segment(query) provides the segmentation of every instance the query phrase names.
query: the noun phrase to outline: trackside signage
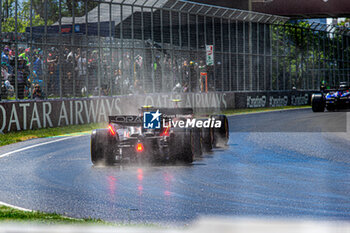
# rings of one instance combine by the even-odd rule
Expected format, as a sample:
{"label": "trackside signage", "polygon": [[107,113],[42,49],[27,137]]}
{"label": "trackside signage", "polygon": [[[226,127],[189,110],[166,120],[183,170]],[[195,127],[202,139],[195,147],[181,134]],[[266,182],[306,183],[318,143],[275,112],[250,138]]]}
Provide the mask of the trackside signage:
{"label": "trackside signage", "polygon": [[309,96],[310,95],[306,94],[302,96],[291,95],[290,99],[288,95],[282,96],[271,96],[267,97],[266,95],[258,96],[247,95],[247,108],[251,108],[272,107],[279,107],[291,105],[294,106],[302,105],[306,105],[308,104]]}
{"label": "trackside signage", "polygon": [[235,108],[255,108],[274,107],[293,106],[297,106],[310,104],[310,97],[313,92],[301,92],[294,91],[290,92],[258,92],[236,93],[235,96]]}
{"label": "trackside signage", "polygon": [[190,107],[200,109],[222,109],[233,108],[234,101],[233,96],[226,93],[189,93],[187,94],[172,94],[150,95],[140,95],[96,98],[73,99],[59,100],[35,101],[24,101],[18,102],[12,101],[4,102],[0,102],[0,133],[4,133],[16,131],[51,127],[55,127],[101,122],[108,122],[109,115],[127,115],[138,114],[141,106],[148,105],[163,107],[174,107],[173,99],[182,99],[178,106]]}
{"label": "trackside signage", "polygon": [[0,105],[0,132],[7,132],[41,128],[65,126],[69,125],[84,124],[88,123],[108,121],[108,116],[121,111],[119,107],[120,100],[116,99],[97,99],[95,100],[81,100],[59,101],[27,102],[20,102],[14,103],[8,102]]}
{"label": "trackside signage", "polygon": [[[91,98],[38,101],[24,101],[18,102],[12,101],[4,102],[0,102],[0,133],[4,133],[16,131],[42,128],[102,122],[108,122],[109,115],[133,115],[138,114],[141,106],[150,105],[157,107],[168,108],[174,107],[174,103],[171,99],[181,99],[181,102],[177,103],[179,107],[189,107],[194,108],[195,112],[208,112],[208,110],[218,110],[253,107],[265,107],[271,104],[278,105],[303,105],[309,103],[308,93],[278,95],[278,96],[261,93],[210,92],[212,93],[185,93],[138,95],[113,97]],[[191,122],[184,122],[184,124],[196,125],[203,123]],[[173,122],[170,124],[183,124]]]}

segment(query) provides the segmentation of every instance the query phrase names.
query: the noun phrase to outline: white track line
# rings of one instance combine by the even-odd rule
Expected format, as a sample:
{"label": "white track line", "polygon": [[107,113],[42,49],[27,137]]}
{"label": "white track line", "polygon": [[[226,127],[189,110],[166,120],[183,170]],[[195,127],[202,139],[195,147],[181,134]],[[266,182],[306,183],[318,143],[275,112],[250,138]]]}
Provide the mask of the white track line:
{"label": "white track line", "polygon": [[[67,138],[63,138],[56,140],[42,143],[30,146],[16,150],[0,155],[0,158],[2,158],[13,154],[16,153],[27,150],[33,148],[38,147],[44,145],[53,143],[69,139],[72,137],[65,137]],[[77,135],[76,137],[78,137]]]}
{"label": "white track line", "polygon": [[30,212],[34,210],[27,209],[20,207],[16,206],[6,203],[0,201],[0,205],[10,207],[14,209],[20,210],[23,211]]}

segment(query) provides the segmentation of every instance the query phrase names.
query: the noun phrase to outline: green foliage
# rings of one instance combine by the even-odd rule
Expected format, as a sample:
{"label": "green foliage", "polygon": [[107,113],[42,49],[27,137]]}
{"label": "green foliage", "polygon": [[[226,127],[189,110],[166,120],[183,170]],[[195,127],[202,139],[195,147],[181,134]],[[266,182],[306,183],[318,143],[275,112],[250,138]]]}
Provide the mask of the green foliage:
{"label": "green foliage", "polygon": [[[2,31],[5,32],[15,32],[15,22],[16,22],[14,17],[9,17],[11,18],[7,18],[2,24]],[[26,28],[30,26],[30,20],[25,20],[18,18],[17,21],[17,32],[20,33],[24,33]],[[45,24],[44,20],[38,15],[34,15],[32,21],[32,26],[41,26]]]}
{"label": "green foliage", "polygon": [[[31,18],[30,10],[32,7],[32,27],[45,25],[45,19],[47,19],[47,25],[50,25],[58,21],[60,16],[59,5],[60,1],[61,1],[61,17],[72,17],[74,7],[74,13],[75,17],[77,17],[85,15],[86,10],[89,11],[98,5],[97,3],[92,1],[78,0],[73,1],[71,0],[24,0],[22,1],[18,1],[17,12],[17,30],[19,34],[25,32],[25,28],[30,26],[30,16]],[[2,16],[2,32],[15,32],[16,12],[15,0],[3,0],[1,10]]]}
{"label": "green foliage", "polygon": [[[304,86],[305,82],[309,82],[310,86],[312,86],[311,81],[318,87],[317,79],[325,80],[332,78],[331,72],[336,69],[343,68],[345,65],[342,60],[349,60],[350,51],[346,46],[343,50],[342,45],[346,43],[346,38],[341,32],[336,29],[330,32],[324,31],[314,30],[308,22],[301,21],[294,23],[288,23],[282,26],[278,25],[272,26],[272,46],[274,55],[279,55],[279,57],[274,56],[273,59],[274,64],[272,79],[275,85],[277,85],[277,81],[282,74],[286,76],[291,85],[301,89]],[[333,79],[332,82],[338,82]]]}
{"label": "green foliage", "polygon": [[[10,0],[7,5],[6,1],[3,2],[3,10],[2,15],[3,13],[2,30],[4,32],[15,32],[16,23],[15,8],[14,0]],[[26,28],[30,26],[30,8],[29,1],[31,0],[27,0],[18,5],[17,12],[18,12],[17,17],[17,32],[20,33],[24,33]],[[39,14],[35,14],[35,12],[32,12],[32,26],[41,26],[45,24],[44,20]],[[53,21],[49,19],[48,24],[48,25],[53,23]]]}
{"label": "green foliage", "polygon": [[81,133],[84,133],[89,134],[91,130],[98,128],[106,127],[105,126],[105,124],[101,123],[93,123],[95,124],[79,125],[75,125],[63,127],[55,128],[50,128],[34,130],[21,131],[17,132],[13,132],[4,134],[0,134],[0,147],[6,145],[35,138],[52,137],[62,135]]}
{"label": "green foliage", "polygon": [[92,219],[76,219],[65,217],[55,213],[45,213],[34,211],[28,212],[19,210],[4,206],[0,206],[0,221],[32,221],[40,223],[49,224],[87,224],[85,223],[94,224],[100,224],[109,225],[109,224],[101,220],[97,219],[98,220]]}
{"label": "green foliage", "polygon": [[298,109],[311,108],[311,106],[306,105],[304,106],[287,106],[277,107],[261,108],[257,108],[241,109],[225,110],[220,114],[231,115],[236,115],[254,113],[265,112],[274,111],[285,110]]}

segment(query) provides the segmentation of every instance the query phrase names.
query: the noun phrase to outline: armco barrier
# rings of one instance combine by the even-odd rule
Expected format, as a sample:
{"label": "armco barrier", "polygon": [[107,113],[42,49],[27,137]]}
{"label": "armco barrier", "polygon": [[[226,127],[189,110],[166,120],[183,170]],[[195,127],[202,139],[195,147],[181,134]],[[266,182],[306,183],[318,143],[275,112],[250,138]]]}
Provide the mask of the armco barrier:
{"label": "armco barrier", "polygon": [[135,95],[111,97],[91,98],[50,100],[36,101],[9,101],[0,103],[0,132],[4,133],[23,130],[81,124],[96,122],[103,122],[107,121],[109,115],[121,114],[125,115],[132,114],[137,114],[140,107],[145,105],[149,105],[163,107],[174,107],[174,103],[171,99],[182,99],[178,104],[179,107],[192,107],[198,112],[242,108],[271,107],[276,106],[299,105],[304,105],[309,104],[310,92],[246,92],[242,93],[222,92],[213,92],[211,93],[193,93],[171,94]]}

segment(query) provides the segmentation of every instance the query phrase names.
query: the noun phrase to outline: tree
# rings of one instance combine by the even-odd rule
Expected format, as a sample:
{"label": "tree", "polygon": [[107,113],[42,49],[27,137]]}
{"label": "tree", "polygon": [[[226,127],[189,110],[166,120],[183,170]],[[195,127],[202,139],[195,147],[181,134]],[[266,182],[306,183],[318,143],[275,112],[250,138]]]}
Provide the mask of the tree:
{"label": "tree", "polygon": [[[60,19],[59,18],[59,2],[61,2],[61,17],[72,17],[73,15],[73,7],[74,9],[74,13],[75,17],[79,17],[85,15],[85,11],[86,7],[88,12],[89,11],[96,7],[98,3],[95,2],[90,0],[32,0],[33,10],[34,8],[35,13],[39,15],[41,18],[45,19],[46,15],[45,14],[45,6],[46,4],[47,12],[47,16],[49,21],[55,22]],[[29,4],[30,6],[30,0],[26,0],[25,4]]]}
{"label": "tree", "polygon": [[[7,1],[3,1],[3,12],[2,12],[4,17],[2,19],[2,32],[15,32],[16,22],[16,18],[15,16],[16,12],[15,5],[15,1],[13,0],[9,0]],[[30,26],[30,5],[29,0],[22,2],[18,2],[17,11],[17,32],[20,33],[24,33],[26,28]],[[35,14],[33,11],[32,18],[32,26],[40,26],[45,24],[45,21],[39,16],[41,15]],[[48,21],[48,23],[52,23],[52,21]]]}
{"label": "tree", "polygon": [[21,33],[25,32],[25,28],[30,26],[30,15],[31,3],[32,5],[32,27],[45,25],[45,19],[47,19],[47,25],[50,25],[59,20],[60,13],[59,12],[59,2],[61,1],[61,17],[72,17],[73,7],[75,17],[77,17],[85,15],[85,8],[88,12],[95,7],[96,7],[98,3],[89,0],[23,0],[22,2],[18,1],[17,11],[16,13],[15,6],[15,0],[3,0],[1,9],[2,11],[2,32],[15,32],[15,15],[17,12],[17,32]]}
{"label": "tree", "polygon": [[277,86],[277,80],[279,80],[283,74],[286,78],[286,88],[294,85],[298,88],[317,88],[321,80],[325,80],[331,86],[337,85],[347,71],[349,65],[346,61],[350,60],[350,48],[346,47],[350,39],[340,29],[324,30],[318,30],[322,27],[312,28],[309,23],[301,21],[302,22],[288,23],[283,26],[276,25],[272,27],[272,43],[274,54],[280,56],[273,56],[274,67],[272,79],[275,86]]}

